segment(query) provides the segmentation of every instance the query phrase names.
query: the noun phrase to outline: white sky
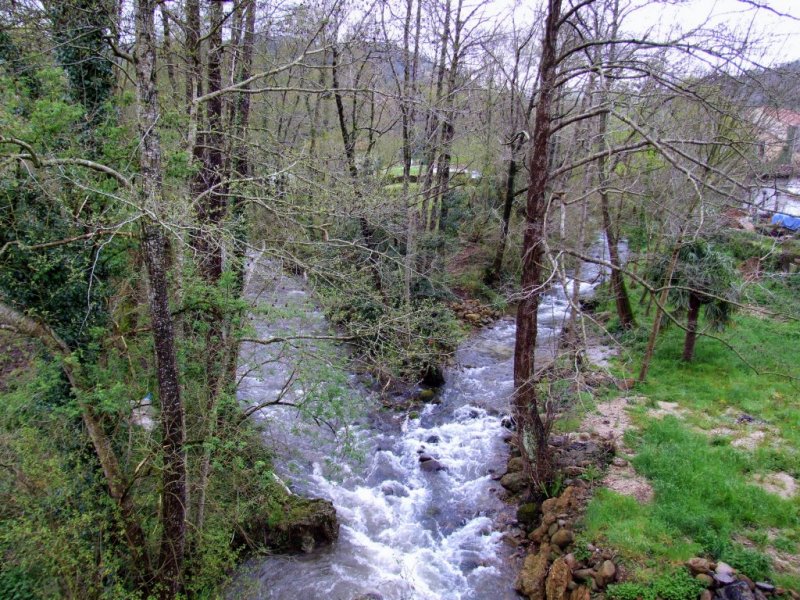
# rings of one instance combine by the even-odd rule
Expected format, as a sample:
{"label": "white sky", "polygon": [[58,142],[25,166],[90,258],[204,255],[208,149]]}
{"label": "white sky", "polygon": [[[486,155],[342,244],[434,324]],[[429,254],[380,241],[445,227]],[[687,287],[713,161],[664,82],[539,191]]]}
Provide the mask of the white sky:
{"label": "white sky", "polygon": [[[800,0],[620,0],[626,15],[623,22],[623,29],[640,34],[651,31],[659,38],[664,37],[676,27],[685,31],[703,25],[735,30],[740,33],[747,33],[751,39],[759,39],[762,48],[761,56],[753,57],[766,66],[784,63],[800,59]],[[523,19],[544,5],[544,0],[490,0],[498,14],[512,12]],[[770,7],[774,12],[757,6]],[[790,15],[780,17],[775,12]]]}
{"label": "white sky", "polygon": [[[627,26],[643,31],[653,26],[658,31],[663,32],[676,25],[685,30],[707,23],[716,27],[726,27],[741,33],[747,33],[763,47],[763,62],[778,64],[800,59],[800,0],[753,0],[749,2],[738,0],[684,0],[671,4],[649,2],[645,0],[642,7],[630,15]],[[756,8],[752,5],[770,6],[775,11],[790,16],[780,16],[765,8]]]}

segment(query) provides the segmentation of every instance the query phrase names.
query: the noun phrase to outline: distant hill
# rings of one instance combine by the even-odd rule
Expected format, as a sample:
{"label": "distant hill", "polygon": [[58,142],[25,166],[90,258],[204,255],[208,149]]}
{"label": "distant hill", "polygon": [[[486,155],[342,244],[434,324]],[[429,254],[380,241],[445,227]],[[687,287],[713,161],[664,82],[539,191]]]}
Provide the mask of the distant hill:
{"label": "distant hill", "polygon": [[744,104],[755,107],[763,106],[788,109],[800,112],[800,59],[771,69],[755,69],[747,71],[736,77],[727,76],[727,80],[723,85],[730,90],[732,96],[739,98]]}

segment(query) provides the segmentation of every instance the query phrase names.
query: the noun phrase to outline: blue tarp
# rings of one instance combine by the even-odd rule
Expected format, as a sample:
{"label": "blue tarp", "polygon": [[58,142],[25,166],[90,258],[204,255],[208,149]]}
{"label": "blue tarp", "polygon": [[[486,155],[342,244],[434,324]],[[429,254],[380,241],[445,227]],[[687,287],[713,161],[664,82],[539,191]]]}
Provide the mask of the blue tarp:
{"label": "blue tarp", "polygon": [[796,231],[800,230],[800,217],[795,217],[783,214],[774,214],[771,220],[772,224],[782,226],[792,231]]}

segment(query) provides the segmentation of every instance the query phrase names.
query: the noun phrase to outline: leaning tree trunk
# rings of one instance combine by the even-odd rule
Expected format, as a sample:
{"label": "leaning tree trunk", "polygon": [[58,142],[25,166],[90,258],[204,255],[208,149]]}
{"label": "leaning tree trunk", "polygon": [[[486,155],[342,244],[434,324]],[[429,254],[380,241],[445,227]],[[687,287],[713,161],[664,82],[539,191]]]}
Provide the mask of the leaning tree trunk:
{"label": "leaning tree trunk", "polygon": [[[149,282],[149,302],[152,331],[156,355],[157,376],[161,415],[162,490],[161,509],[162,534],[159,564],[159,591],[161,598],[169,599],[177,597],[181,587],[186,533],[185,514],[187,494],[184,447],[185,425],[175,348],[174,325],[169,305],[167,265],[168,261],[167,243],[162,226],[157,220],[142,224],[143,249]],[[154,11],[158,0],[139,0],[136,9],[136,62],[137,122],[140,138],[140,199],[145,210],[159,219],[165,215],[162,181],[161,148],[157,127],[159,115],[156,81],[156,38],[154,24]]]}
{"label": "leaning tree trunk", "polygon": [[697,334],[697,328],[699,313],[702,303],[701,298],[698,294],[690,293],[687,317],[687,327],[684,344],[682,360],[690,363],[693,359]]}
{"label": "leaning tree trunk", "polygon": [[[517,421],[517,441],[527,473],[531,475],[535,484],[542,485],[549,483],[552,477],[552,459],[548,446],[548,433],[549,417],[543,420],[539,412],[539,400],[534,380],[534,352],[538,328],[538,307],[544,279],[544,258],[546,202],[549,181],[548,156],[550,151],[552,114],[557,72],[556,47],[562,0],[549,0],[539,72],[540,90],[535,116],[522,253],[522,299],[518,306],[514,361],[514,381],[515,391],[513,401],[514,414]],[[530,435],[535,448],[529,449],[527,443]],[[534,450],[535,464],[531,463],[530,450]]]}

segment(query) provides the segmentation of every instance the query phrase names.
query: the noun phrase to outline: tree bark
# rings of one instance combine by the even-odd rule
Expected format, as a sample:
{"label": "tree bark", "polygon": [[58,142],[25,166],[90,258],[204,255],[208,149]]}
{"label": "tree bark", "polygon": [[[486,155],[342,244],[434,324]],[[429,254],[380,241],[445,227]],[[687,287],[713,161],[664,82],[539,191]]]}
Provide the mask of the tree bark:
{"label": "tree bark", "polygon": [[[175,598],[181,589],[185,544],[186,478],[184,409],[181,395],[175,348],[174,325],[169,307],[167,243],[160,222],[142,222],[143,251],[149,279],[149,304],[156,359],[158,388],[161,411],[162,445],[162,485],[161,518],[162,534],[159,564],[159,593],[161,598]],[[154,11],[158,0],[138,0],[136,8],[136,63],[137,121],[140,137],[139,154],[142,204],[152,214],[161,217],[165,214],[162,183],[161,146],[157,128],[158,116],[158,95],[156,83],[156,40],[154,22]]]}
{"label": "tree bark", "polygon": [[697,334],[697,328],[699,313],[702,303],[699,295],[690,292],[689,299],[689,303],[687,315],[687,328],[685,338],[682,360],[690,363],[693,359]]}
{"label": "tree bark", "polygon": [[[550,149],[552,116],[557,70],[556,49],[562,0],[549,0],[539,72],[540,90],[536,109],[531,153],[522,254],[522,298],[518,306],[514,361],[514,391],[513,405],[517,426],[517,442],[527,471],[536,485],[547,485],[552,477],[552,459],[548,447],[548,418],[542,419],[539,410],[539,399],[533,378],[535,362],[534,353],[538,328],[538,311],[544,272],[545,219],[549,178],[548,161]],[[527,443],[529,435],[536,447],[529,449]],[[536,463],[530,462],[532,453]]]}

